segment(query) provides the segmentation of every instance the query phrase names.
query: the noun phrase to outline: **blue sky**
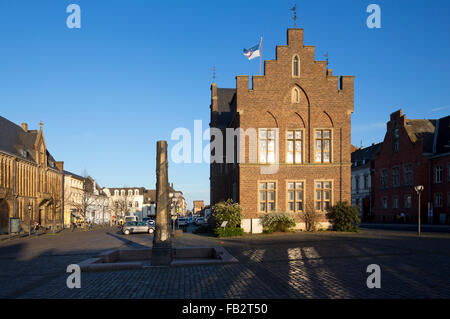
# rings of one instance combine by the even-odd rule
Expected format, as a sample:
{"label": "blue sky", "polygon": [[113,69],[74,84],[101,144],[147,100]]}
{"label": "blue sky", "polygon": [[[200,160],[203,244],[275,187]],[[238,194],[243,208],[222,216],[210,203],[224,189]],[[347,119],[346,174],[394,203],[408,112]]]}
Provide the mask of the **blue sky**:
{"label": "blue sky", "polygon": [[[47,146],[57,160],[63,160],[67,170],[81,174],[86,170],[103,186],[134,186],[155,187],[155,142],[162,139],[169,140],[169,152],[175,141],[170,141],[171,130],[181,126],[193,130],[194,120],[202,120],[205,130],[209,122],[211,67],[215,66],[217,74],[216,81],[219,87],[234,87],[236,75],[259,73],[259,59],[248,61],[241,51],[258,43],[260,36],[264,36],[263,59],[274,59],[276,45],[286,45],[286,29],[293,26],[290,9],[296,1],[180,1],[122,0],[118,1],[46,0],[34,1],[0,0],[0,114],[15,123],[28,122],[31,128],[38,128],[39,120],[43,121]],[[335,75],[355,75],[355,111],[352,117],[352,144],[366,146],[382,140],[388,115],[400,107],[409,118],[437,118],[450,114],[450,19],[450,1],[379,0],[309,1],[297,1],[298,26],[305,29],[305,45],[316,45],[316,59],[321,60],[326,52]],[[194,198],[209,201],[209,164],[169,164],[169,178],[176,188],[184,192],[190,207]],[[68,29],[66,25],[66,8],[71,2],[81,6],[81,29]],[[381,6],[381,29],[368,29],[366,25],[366,8],[371,2]]]}

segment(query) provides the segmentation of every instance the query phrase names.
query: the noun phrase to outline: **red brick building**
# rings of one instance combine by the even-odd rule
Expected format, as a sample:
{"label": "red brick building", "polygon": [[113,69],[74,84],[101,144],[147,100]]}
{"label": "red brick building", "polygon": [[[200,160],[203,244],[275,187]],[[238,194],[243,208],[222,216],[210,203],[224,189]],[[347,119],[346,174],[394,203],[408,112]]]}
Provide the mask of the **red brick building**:
{"label": "red brick building", "polygon": [[[218,155],[212,146],[212,161],[210,169],[211,197],[211,204],[230,198],[242,205],[245,219],[259,219],[263,214],[273,211],[285,211],[295,213],[298,223],[303,212],[308,209],[313,209],[324,215],[327,207],[339,201],[350,201],[351,139],[351,117],[354,107],[354,76],[334,76],[331,69],[327,69],[327,61],[315,61],[315,47],[303,45],[303,29],[287,29],[287,45],[276,46],[276,60],[264,61],[264,75],[254,76],[249,89],[249,76],[236,76],[236,88],[218,88],[214,82],[211,86],[211,128],[219,128],[223,133],[223,142],[225,146],[232,139],[241,141],[240,147],[234,147],[234,151],[240,150],[240,162],[237,155],[225,164],[217,162]],[[231,129],[242,128],[242,133],[227,137],[225,131]],[[267,174],[261,168],[277,167],[273,173]],[[224,162],[231,149],[224,147],[223,158]],[[220,143],[212,132],[211,143]],[[256,138],[250,134],[253,128]]]}
{"label": "red brick building", "polygon": [[423,185],[424,189],[421,195],[421,223],[449,223],[450,197],[450,116],[435,120],[431,119],[409,119],[399,110],[391,114],[381,152],[375,157],[374,166],[374,177],[372,181],[372,199],[376,222],[399,222],[398,217],[401,213],[405,213],[407,222],[415,223],[418,219],[418,196],[413,186]]}

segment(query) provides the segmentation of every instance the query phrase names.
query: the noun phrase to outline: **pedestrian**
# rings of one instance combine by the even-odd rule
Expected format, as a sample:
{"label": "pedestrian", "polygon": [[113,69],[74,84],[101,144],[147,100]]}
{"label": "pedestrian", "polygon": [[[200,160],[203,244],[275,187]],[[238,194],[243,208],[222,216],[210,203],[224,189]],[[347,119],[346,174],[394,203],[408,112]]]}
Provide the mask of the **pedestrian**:
{"label": "pedestrian", "polygon": [[36,220],[34,230],[35,230],[35,234],[37,234],[39,230],[40,226],[38,222]]}
{"label": "pedestrian", "polygon": [[403,225],[406,221],[406,217],[404,212],[402,212],[400,216],[401,218],[401,222]]}

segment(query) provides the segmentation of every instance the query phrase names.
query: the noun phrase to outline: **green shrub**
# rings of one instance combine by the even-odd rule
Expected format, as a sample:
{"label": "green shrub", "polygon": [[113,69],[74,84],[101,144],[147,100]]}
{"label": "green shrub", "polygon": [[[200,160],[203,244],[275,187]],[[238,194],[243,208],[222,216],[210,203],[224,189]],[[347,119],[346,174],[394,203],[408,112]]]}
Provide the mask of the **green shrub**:
{"label": "green shrub", "polygon": [[264,232],[269,233],[276,231],[285,232],[296,225],[294,217],[290,214],[283,212],[273,212],[265,214],[262,218],[262,223],[264,230]]}
{"label": "green shrub", "polygon": [[194,230],[193,231],[194,234],[210,234],[214,233],[214,228],[209,225],[210,224],[206,224],[198,227]]}
{"label": "green shrub", "polygon": [[[238,236],[244,233],[242,228],[240,228],[242,216],[242,208],[239,204],[235,203],[230,199],[226,200],[228,201],[223,201],[216,204],[212,207],[211,222],[214,228],[214,232],[217,236],[221,237],[232,236]],[[227,225],[224,227],[220,227],[224,221],[227,221]]]}
{"label": "green shrub", "polygon": [[333,225],[334,230],[339,231],[358,232],[360,220],[359,215],[358,208],[354,207],[346,202],[340,202],[335,205],[329,208],[327,215]]}
{"label": "green shrub", "polygon": [[238,227],[228,227],[222,228],[224,227],[219,227],[214,230],[215,235],[219,237],[241,236],[244,234],[244,230],[242,228]]}

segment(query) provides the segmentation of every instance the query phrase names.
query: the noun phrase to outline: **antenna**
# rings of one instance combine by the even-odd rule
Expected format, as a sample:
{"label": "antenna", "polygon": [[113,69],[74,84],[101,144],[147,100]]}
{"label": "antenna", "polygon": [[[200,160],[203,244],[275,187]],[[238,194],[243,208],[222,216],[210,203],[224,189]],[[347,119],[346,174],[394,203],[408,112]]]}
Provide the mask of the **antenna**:
{"label": "antenna", "polygon": [[293,18],[294,23],[294,27],[296,27],[296,22],[297,18],[296,11],[296,3],[292,9],[291,7],[291,11],[295,12],[294,13]]}

